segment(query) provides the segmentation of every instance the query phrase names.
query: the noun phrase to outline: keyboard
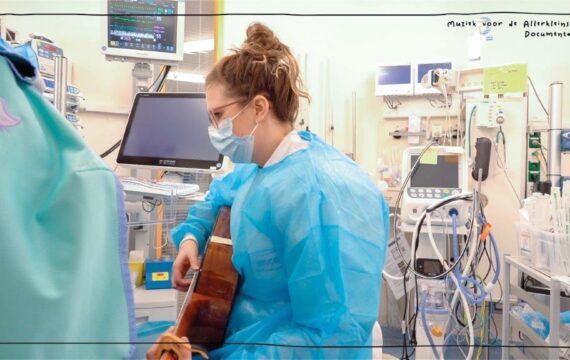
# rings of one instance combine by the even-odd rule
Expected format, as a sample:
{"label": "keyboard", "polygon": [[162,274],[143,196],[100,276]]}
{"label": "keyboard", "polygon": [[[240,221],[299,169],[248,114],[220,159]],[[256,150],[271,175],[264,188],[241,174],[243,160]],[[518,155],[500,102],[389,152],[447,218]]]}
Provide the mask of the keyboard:
{"label": "keyboard", "polygon": [[167,182],[160,182],[152,183],[133,178],[126,177],[121,179],[123,186],[125,192],[138,193],[160,196],[177,196],[182,197],[191,195],[199,191],[199,186],[194,184]]}

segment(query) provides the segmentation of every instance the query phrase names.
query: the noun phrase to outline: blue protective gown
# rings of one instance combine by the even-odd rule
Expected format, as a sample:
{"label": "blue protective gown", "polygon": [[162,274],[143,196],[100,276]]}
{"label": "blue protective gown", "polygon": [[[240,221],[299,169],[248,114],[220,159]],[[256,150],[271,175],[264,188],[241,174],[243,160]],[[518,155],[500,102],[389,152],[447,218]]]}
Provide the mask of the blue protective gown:
{"label": "blue protective gown", "polygon": [[231,232],[234,246],[233,263],[243,281],[235,301],[228,329],[225,346],[213,352],[213,358],[247,359],[306,358],[372,358],[371,348],[304,348],[251,345],[234,345],[238,343],[261,343],[310,346],[370,346],[372,342],[371,333],[379,310],[381,276],[389,230],[388,206],[380,193],[371,180],[355,163],[311,133],[299,132],[301,138],[310,142],[309,147],[289,155],[276,164],[261,169],[254,164],[236,166],[233,172],[212,182],[209,193],[204,202],[196,205],[190,210],[187,220],[173,230],[173,238],[178,245],[185,234],[192,233],[197,239],[202,253],[220,205],[232,206],[231,219]]}

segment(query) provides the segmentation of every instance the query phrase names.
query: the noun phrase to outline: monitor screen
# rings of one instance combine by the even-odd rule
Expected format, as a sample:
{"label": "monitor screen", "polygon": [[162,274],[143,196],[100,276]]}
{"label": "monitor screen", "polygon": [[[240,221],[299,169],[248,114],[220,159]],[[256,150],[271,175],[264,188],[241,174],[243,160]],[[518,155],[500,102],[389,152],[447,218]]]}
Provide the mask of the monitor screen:
{"label": "monitor screen", "polygon": [[[437,155],[437,164],[423,164],[419,163],[415,171],[412,175],[410,181],[410,187],[433,188],[459,188],[459,155]],[[411,155],[411,167],[415,163],[419,155]]]}
{"label": "monitor screen", "polygon": [[[176,37],[177,31],[177,16],[167,16],[177,14],[178,6],[177,1],[167,0],[108,0],[108,10],[110,15],[108,22],[108,46],[112,48],[137,49],[160,52],[175,53],[177,45]],[[149,14],[149,16],[129,16],[132,14]]]}
{"label": "monitor screen", "polygon": [[194,93],[140,93],[135,99],[121,146],[117,162],[124,164],[197,169],[219,169],[223,158],[210,142],[208,132],[209,123],[205,95]]}
{"label": "monitor screen", "polygon": [[185,12],[185,1],[181,0],[107,0],[105,3],[107,16],[103,17],[103,24],[102,29],[104,42],[102,50],[108,60],[112,60],[159,63],[172,65],[183,59],[184,49],[184,30],[185,16],[179,16]]}
{"label": "monitor screen", "polygon": [[411,65],[395,65],[393,66],[379,66],[378,70],[377,85],[390,85],[411,84]]}
{"label": "monitor screen", "polygon": [[421,63],[417,65],[417,83],[421,83],[422,81],[423,76],[430,70],[437,69],[451,69],[452,67],[452,63],[450,62],[441,62],[439,63]]}

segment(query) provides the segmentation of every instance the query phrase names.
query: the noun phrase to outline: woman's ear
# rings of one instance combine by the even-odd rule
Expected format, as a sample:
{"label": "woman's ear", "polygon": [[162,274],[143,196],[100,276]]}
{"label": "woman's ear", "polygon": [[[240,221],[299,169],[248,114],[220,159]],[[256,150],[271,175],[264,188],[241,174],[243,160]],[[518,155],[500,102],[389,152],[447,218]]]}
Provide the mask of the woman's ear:
{"label": "woman's ear", "polygon": [[266,118],[270,111],[271,104],[267,98],[263,95],[256,95],[253,100],[254,110],[255,110],[256,120],[259,122],[263,121]]}

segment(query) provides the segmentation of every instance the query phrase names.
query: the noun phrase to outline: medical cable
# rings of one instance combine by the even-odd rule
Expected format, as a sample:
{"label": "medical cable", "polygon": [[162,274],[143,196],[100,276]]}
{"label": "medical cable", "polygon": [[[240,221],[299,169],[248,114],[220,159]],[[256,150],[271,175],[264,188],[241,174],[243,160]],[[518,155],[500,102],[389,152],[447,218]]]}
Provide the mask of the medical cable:
{"label": "medical cable", "polygon": [[[421,227],[420,223],[423,223],[424,218],[427,216],[430,221],[428,224],[428,234],[433,240],[433,236],[431,232],[431,212],[436,210],[440,207],[452,202],[459,200],[468,200],[471,198],[477,199],[477,197],[467,193],[455,195],[431,206],[424,210],[424,211],[414,230],[414,241],[412,245],[412,261],[407,264],[406,272],[409,271],[414,271],[409,265],[415,261],[415,252],[419,236],[418,233],[418,227]],[[455,259],[454,265],[450,268],[445,264],[446,270],[444,273],[434,277],[422,276],[425,278],[440,278],[448,274],[452,273],[453,269],[459,264],[466,251],[469,247],[473,230],[475,211],[472,212],[471,224],[469,228],[469,234],[467,239],[465,248],[464,248],[460,257]],[[409,326],[404,327],[404,324],[408,324],[406,313],[407,309],[407,294],[405,294],[405,312],[404,316],[403,333],[407,330]],[[419,302],[417,299],[418,293],[416,283],[416,316],[415,320],[417,321],[417,318]],[[469,318],[471,318],[470,312],[468,310],[465,314],[469,314]],[[460,294],[462,299],[464,299],[463,294]],[[470,324],[471,328],[472,324]]]}
{"label": "medical cable", "polygon": [[[406,287],[406,283],[405,279],[403,283],[404,293],[404,312],[401,327],[403,338],[402,350],[402,354],[401,359],[409,359],[407,347],[407,342],[410,341],[411,343],[411,339],[409,339],[409,334],[408,327],[409,329],[408,314],[409,312],[408,295]],[[404,274],[404,278],[405,278],[408,268],[407,266]]]}
{"label": "medical cable", "polygon": [[[417,249],[419,242],[419,236],[421,227],[422,227],[427,215],[434,211],[440,207],[458,200],[466,201],[470,201],[472,195],[469,193],[463,193],[444,199],[444,200],[429,207],[424,210],[414,229],[412,240],[412,255],[410,263],[414,263]],[[465,255],[469,246],[471,239],[474,212],[472,216],[469,228],[470,229],[468,239],[465,247],[458,258],[453,260],[454,262],[450,269],[441,274],[433,276],[429,276],[418,273],[413,266],[410,266],[410,271],[421,278],[428,279],[440,279],[449,274],[458,265],[460,261]]]}
{"label": "medical cable", "polygon": [[501,167],[508,182],[516,198],[520,208],[522,208],[523,205],[517,192],[514,187],[508,174],[507,173],[506,169],[502,163],[502,161],[500,158],[497,146],[495,143],[493,146],[495,150],[497,157],[497,161],[501,162]]}
{"label": "medical cable", "polygon": [[542,108],[548,117],[550,116],[547,110],[541,100],[538,94],[530,76],[527,76],[528,79],[535,94]]}
{"label": "medical cable", "polygon": [[[479,207],[479,203],[480,205],[478,194],[474,188],[473,193],[473,197],[474,201],[472,209],[472,221],[470,229],[470,234],[471,236],[474,226],[475,216]],[[456,303],[458,294],[462,291],[458,286],[455,291],[450,307],[453,309]],[[469,256],[467,260],[467,264],[472,264],[474,259],[476,255],[476,250],[470,251]],[[477,249],[479,242],[479,236],[476,236],[475,240],[474,248]],[[462,275],[463,277],[467,276],[469,269],[468,265],[464,271]],[[470,244],[466,243],[463,251],[467,250]],[[455,260],[456,263],[459,263],[460,261]]]}
{"label": "medical cable", "polygon": [[[459,281],[460,286],[459,288],[464,294],[467,299],[473,304],[480,305],[485,299],[487,293],[481,284],[475,279],[471,277],[466,277],[460,272],[460,268],[458,265],[455,269],[455,274]],[[457,211],[454,209],[451,210],[452,221],[453,249],[453,255],[455,259],[458,254],[458,250],[457,223]],[[480,297],[478,298],[471,294],[467,288],[463,286],[463,282],[470,283],[474,285],[478,289],[481,291]],[[477,251],[473,251],[471,253],[475,255]]]}
{"label": "medical cable", "polygon": [[544,149],[548,150],[545,147],[539,143],[537,144],[540,145],[540,151],[546,167],[546,171],[547,175],[549,172],[549,168],[547,158],[544,153]]}
{"label": "medical cable", "polygon": [[[431,221],[431,211],[426,216],[427,225],[428,229],[427,234],[436,256],[444,267],[449,272],[449,276],[452,280],[458,289],[460,285],[453,271],[449,271],[449,266],[447,264],[444,260],[435,242],[433,235]],[[466,314],[468,319],[468,325],[470,337],[470,344],[474,344],[474,331],[473,326],[471,323],[471,313],[468,304],[467,300],[462,292],[458,292],[464,308],[464,314]],[[471,360],[474,350],[473,346],[469,346],[469,351],[466,357],[467,360]]]}
{"label": "medical cable", "polygon": [[[495,143],[498,149],[500,143],[502,144],[503,148],[503,159],[501,159],[501,164],[504,160],[505,167],[506,165],[507,157],[506,138],[501,125],[499,125],[499,129],[496,134],[495,139]],[[497,166],[502,169],[502,166],[499,162],[499,158],[497,158]]]}
{"label": "medical cable", "polygon": [[[483,288],[477,280],[465,276],[467,275],[467,267],[462,275],[456,271],[456,275],[462,283],[464,281],[471,283],[481,291],[481,295],[479,299],[476,299],[469,294],[466,288],[462,286],[458,289],[466,295],[473,304],[480,304],[499,281],[499,276],[501,268],[500,265],[500,260],[497,243],[491,232],[489,230],[489,241],[491,242],[491,246],[495,256],[495,261],[497,265],[495,269],[493,262],[489,254],[488,255],[490,266],[492,266],[494,271],[494,276],[490,283]],[[454,238],[453,245],[455,254],[457,250],[456,223],[454,221]],[[480,224],[483,226],[488,224],[484,215],[480,212]],[[451,308],[454,309],[457,298],[458,291],[456,291],[451,302]],[[483,249],[486,253],[486,248]],[[478,240],[479,236],[477,236]]]}
{"label": "medical cable", "polygon": [[[172,67],[168,65],[164,67],[163,67],[155,80],[149,87],[149,92],[153,92],[154,91],[150,91],[152,87],[156,84],[157,80],[161,79],[160,80],[159,84],[157,86],[157,90],[155,91],[154,92],[161,90],[164,84],[164,82],[171,68]],[[112,146],[102,153],[100,155],[101,158],[105,158],[118,148],[121,144],[122,143],[122,139],[120,139],[114,144]],[[163,74],[162,76],[160,75]]]}
{"label": "medical cable", "polygon": [[101,158],[105,158],[106,157],[118,148],[121,144],[122,140],[119,140],[113,145],[111,147],[101,154],[100,155]]}

